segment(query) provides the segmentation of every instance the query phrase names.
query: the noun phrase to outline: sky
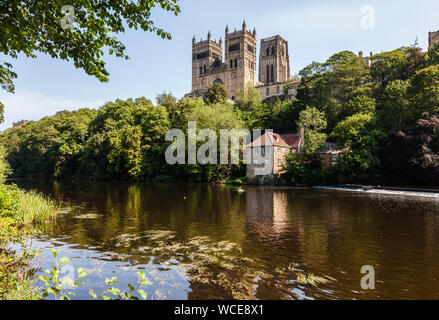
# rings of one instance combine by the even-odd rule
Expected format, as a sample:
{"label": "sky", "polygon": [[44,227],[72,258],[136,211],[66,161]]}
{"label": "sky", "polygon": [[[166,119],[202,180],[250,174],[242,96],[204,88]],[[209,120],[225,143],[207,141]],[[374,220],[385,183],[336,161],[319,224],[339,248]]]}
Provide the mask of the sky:
{"label": "sky", "polygon": [[[335,53],[346,50],[368,54],[391,50],[414,43],[417,37],[420,47],[426,49],[428,45],[428,32],[439,30],[439,0],[273,0],[269,1],[251,0],[180,0],[181,14],[177,16],[159,9],[153,11],[152,17],[156,24],[172,34],[173,40],[164,40],[151,33],[131,30],[117,36],[127,47],[126,52],[132,59],[126,60],[110,56],[104,58],[111,80],[107,83],[102,83],[97,79],[74,67],[73,63],[54,59],[42,54],[35,59],[20,56],[14,59],[0,55],[0,60],[11,62],[18,77],[15,81],[16,91],[14,95],[0,90],[0,100],[5,106],[5,121],[0,126],[0,131],[12,127],[12,123],[21,120],[38,120],[62,110],[74,110],[85,107],[97,108],[109,101],[145,96],[155,102],[155,97],[164,91],[171,92],[178,98],[191,91],[192,36],[205,39],[210,29],[213,39],[224,38],[225,28],[241,30],[244,18],[248,29],[256,28],[258,41],[263,38],[279,34],[289,42],[290,63],[293,76],[313,61],[323,62]],[[366,21],[364,6],[372,6],[375,12],[374,27],[364,29]]]}

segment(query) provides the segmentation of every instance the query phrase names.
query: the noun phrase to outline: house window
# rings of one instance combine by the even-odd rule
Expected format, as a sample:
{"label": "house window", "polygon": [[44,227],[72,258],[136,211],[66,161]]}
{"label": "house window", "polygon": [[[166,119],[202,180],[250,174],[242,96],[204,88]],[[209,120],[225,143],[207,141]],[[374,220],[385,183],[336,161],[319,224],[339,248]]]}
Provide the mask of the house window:
{"label": "house window", "polygon": [[270,90],[268,87],[266,90],[266,95],[269,96],[270,94]]}
{"label": "house window", "polygon": [[280,87],[278,85],[277,90],[277,94],[280,94]]}
{"label": "house window", "polygon": [[332,162],[338,162],[339,158],[339,155],[332,155]]}
{"label": "house window", "polygon": [[235,100],[235,96],[232,96],[231,98],[234,102]]}

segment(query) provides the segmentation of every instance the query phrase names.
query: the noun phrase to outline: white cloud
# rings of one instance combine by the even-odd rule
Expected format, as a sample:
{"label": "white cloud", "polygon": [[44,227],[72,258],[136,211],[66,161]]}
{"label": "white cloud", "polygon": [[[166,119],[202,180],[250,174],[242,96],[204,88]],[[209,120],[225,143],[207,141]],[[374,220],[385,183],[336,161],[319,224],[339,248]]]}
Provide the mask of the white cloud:
{"label": "white cloud", "polygon": [[2,93],[0,95],[0,101],[5,105],[5,119],[4,123],[0,124],[0,130],[4,130],[11,127],[13,122],[16,122],[24,119],[27,120],[38,120],[46,116],[52,115],[61,110],[68,110],[70,111],[82,108],[97,108],[106,102],[102,100],[94,101],[90,101],[70,99],[62,96],[54,96],[46,95],[36,92],[31,92],[21,91],[14,94]]}

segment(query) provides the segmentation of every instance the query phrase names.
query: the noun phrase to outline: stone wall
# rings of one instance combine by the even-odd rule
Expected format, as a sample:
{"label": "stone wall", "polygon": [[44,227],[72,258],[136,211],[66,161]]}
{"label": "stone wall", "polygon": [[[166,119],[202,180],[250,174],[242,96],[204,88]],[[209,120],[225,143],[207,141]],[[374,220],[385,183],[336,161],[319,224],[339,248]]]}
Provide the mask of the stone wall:
{"label": "stone wall", "polygon": [[437,32],[429,32],[429,47],[432,47],[437,41],[439,44],[439,31],[435,31]]}

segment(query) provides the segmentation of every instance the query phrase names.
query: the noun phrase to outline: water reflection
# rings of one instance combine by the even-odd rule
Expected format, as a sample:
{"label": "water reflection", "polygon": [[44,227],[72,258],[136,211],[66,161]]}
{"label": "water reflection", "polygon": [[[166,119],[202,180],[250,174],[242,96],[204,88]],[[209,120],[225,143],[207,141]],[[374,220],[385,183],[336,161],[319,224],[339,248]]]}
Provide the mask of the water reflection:
{"label": "water reflection", "polygon": [[[121,283],[136,282],[135,270],[144,269],[154,283],[147,293],[154,299],[294,299],[439,298],[439,199],[403,195],[364,194],[326,190],[256,187],[248,187],[243,190],[211,185],[156,185],[117,183],[23,181],[16,182],[24,188],[35,189],[52,196],[62,202],[63,212],[56,224],[48,227],[39,239],[40,245],[49,247],[56,243],[75,264],[90,269],[89,286],[95,288],[101,286],[104,277],[121,275]],[[365,292],[360,287],[361,267],[368,264],[375,266],[377,274],[377,290]],[[79,292],[78,298],[87,298],[85,290]],[[51,264],[48,257],[44,256],[43,266]]]}

